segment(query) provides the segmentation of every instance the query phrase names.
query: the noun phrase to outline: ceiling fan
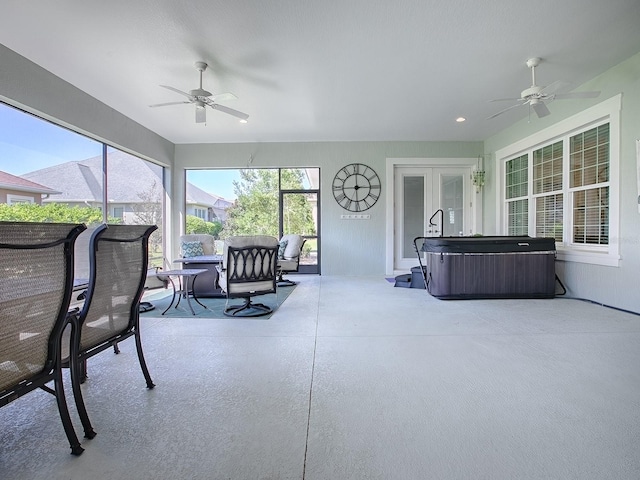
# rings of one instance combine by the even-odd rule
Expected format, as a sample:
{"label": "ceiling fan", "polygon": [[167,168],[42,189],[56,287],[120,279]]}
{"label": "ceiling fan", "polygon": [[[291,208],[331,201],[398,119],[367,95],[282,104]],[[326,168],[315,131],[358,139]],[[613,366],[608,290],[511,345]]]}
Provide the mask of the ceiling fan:
{"label": "ceiling fan", "polygon": [[196,108],[195,113],[195,119],[196,123],[206,123],[206,105],[214,109],[233,116],[239,118],[241,122],[246,123],[249,117],[249,115],[234,109],[216,103],[217,101],[222,100],[236,99],[237,97],[231,93],[214,94],[202,88],[202,74],[208,67],[207,63],[199,61],[195,63],[195,67],[199,71],[200,79],[199,88],[191,90],[187,93],[173,87],[164,85],[159,85],[162,87],[187,97],[188,100],[162,103],[150,105],[150,107],[157,107],[181,104],[194,104]]}
{"label": "ceiling fan", "polygon": [[550,112],[545,102],[562,99],[587,98],[596,98],[601,93],[598,91],[593,91],[562,93],[554,93],[561,87],[567,85],[566,82],[557,81],[547,86],[540,86],[536,85],[535,69],[541,62],[541,58],[535,57],[527,60],[526,65],[531,69],[532,79],[532,86],[522,91],[520,98],[509,98],[492,100],[492,102],[503,101],[515,101],[517,103],[490,116],[488,119],[491,119],[514,108],[525,105],[529,105],[534,111],[539,118],[549,115]]}

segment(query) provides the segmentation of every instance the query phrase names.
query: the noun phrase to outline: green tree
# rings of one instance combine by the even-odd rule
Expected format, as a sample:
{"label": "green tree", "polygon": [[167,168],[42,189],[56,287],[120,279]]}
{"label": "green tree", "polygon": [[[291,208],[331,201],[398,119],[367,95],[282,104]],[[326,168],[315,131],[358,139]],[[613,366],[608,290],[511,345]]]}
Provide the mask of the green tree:
{"label": "green tree", "polygon": [[[234,181],[234,189],[237,199],[233,206],[227,210],[227,219],[224,226],[222,236],[241,235],[253,235],[260,234],[278,237],[279,232],[278,215],[279,189],[296,190],[303,188],[303,169],[282,169],[281,180],[282,184],[278,185],[278,169],[246,169],[240,171],[240,181]],[[315,225],[313,219],[312,208],[304,195],[294,197],[292,201],[287,201],[283,212],[286,231],[315,234]]]}
{"label": "green tree", "polygon": [[[5,221],[40,222],[65,223],[84,223],[88,225],[93,225],[102,223],[102,211],[98,208],[88,207],[70,206],[60,203],[49,203],[42,205],[31,203],[18,203],[12,205],[4,204],[0,204],[0,220]],[[110,218],[109,223],[119,223],[119,219]]]}
{"label": "green tree", "polygon": [[142,202],[132,204],[132,209],[135,215],[134,219],[135,223],[146,225],[157,225],[158,229],[154,231],[149,239],[149,248],[152,253],[161,253],[163,224],[162,221],[162,192],[159,188],[155,179],[150,187],[147,191],[138,192],[137,195]]}
{"label": "green tree", "polygon": [[223,227],[220,221],[208,222],[200,218],[193,215],[187,215],[186,220],[186,225],[185,234],[195,234],[199,233],[208,234],[213,236],[217,239]]}

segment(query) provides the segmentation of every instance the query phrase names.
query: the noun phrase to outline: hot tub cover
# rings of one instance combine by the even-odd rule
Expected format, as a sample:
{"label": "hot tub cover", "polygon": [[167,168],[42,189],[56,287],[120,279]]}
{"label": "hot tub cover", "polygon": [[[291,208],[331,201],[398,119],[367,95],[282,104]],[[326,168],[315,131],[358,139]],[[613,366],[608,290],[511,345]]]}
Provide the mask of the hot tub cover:
{"label": "hot tub cover", "polygon": [[526,252],[544,252],[555,251],[555,238],[537,238],[526,236],[488,236],[486,237],[423,237],[424,240],[421,248],[422,252],[437,253],[503,253]]}

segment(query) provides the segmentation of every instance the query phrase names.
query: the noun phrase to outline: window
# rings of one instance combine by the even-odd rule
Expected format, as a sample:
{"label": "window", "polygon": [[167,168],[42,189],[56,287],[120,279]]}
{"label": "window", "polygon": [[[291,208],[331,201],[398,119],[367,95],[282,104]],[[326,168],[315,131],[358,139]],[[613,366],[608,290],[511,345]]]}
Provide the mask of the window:
{"label": "window", "polygon": [[508,235],[527,235],[528,229],[528,158],[526,154],[517,158],[508,161],[506,167],[506,190],[508,210],[508,225],[507,227]]}
{"label": "window", "polygon": [[164,262],[163,245],[163,231],[164,171],[162,167],[118,149],[110,146],[106,148],[107,182],[107,193],[108,203],[113,212],[113,216],[123,223],[132,224],[156,225],[158,229],[153,232],[149,239],[149,264],[154,267],[162,267]]}
{"label": "window", "polygon": [[10,205],[12,205],[20,203],[28,203],[30,204],[35,203],[34,197],[24,196],[23,195],[7,194],[6,197],[7,201],[6,203]]}
{"label": "window", "polygon": [[507,235],[524,235],[555,238],[559,259],[617,266],[618,258],[617,234],[618,192],[618,153],[620,96],[606,101],[514,145],[495,153],[501,167],[501,203],[499,215],[502,219],[503,229]]}
{"label": "window", "polygon": [[[320,273],[320,256],[319,189],[320,169],[316,167],[292,168],[209,169],[203,170],[190,169],[186,171],[185,201],[187,211],[185,233],[209,233],[220,239],[233,235],[265,234],[280,238],[282,234],[294,233],[302,235],[306,240],[300,261],[300,273]],[[202,222],[198,220],[200,207],[195,207],[196,199],[200,205],[211,204],[208,210],[201,209],[216,220]]]}
{"label": "window", "polygon": [[[90,226],[105,222],[117,222],[155,224],[160,228],[150,238],[150,263],[155,266],[162,265],[164,256],[162,250],[162,216],[164,197],[164,171],[162,167],[10,106],[0,102],[0,166],[0,170],[45,188],[47,193],[39,193],[34,197],[10,194],[0,199],[0,220],[28,221],[82,222]],[[75,262],[76,272],[85,268],[88,273],[88,257],[77,256]],[[105,171],[109,181],[104,183]]]}
{"label": "window", "polygon": [[203,208],[196,208],[198,207],[194,208],[194,214],[195,216],[204,220],[207,220],[207,214],[206,216],[207,210]]}

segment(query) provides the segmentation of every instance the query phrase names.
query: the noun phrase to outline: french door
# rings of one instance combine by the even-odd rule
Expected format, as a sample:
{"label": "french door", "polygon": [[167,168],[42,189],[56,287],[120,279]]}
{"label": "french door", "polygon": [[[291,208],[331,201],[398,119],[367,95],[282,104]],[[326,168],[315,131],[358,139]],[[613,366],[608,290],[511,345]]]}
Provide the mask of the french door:
{"label": "french door", "polygon": [[420,236],[456,236],[470,234],[472,218],[470,192],[470,167],[405,167],[397,166],[394,173],[394,210],[394,271],[406,271],[419,264],[413,240]]}

